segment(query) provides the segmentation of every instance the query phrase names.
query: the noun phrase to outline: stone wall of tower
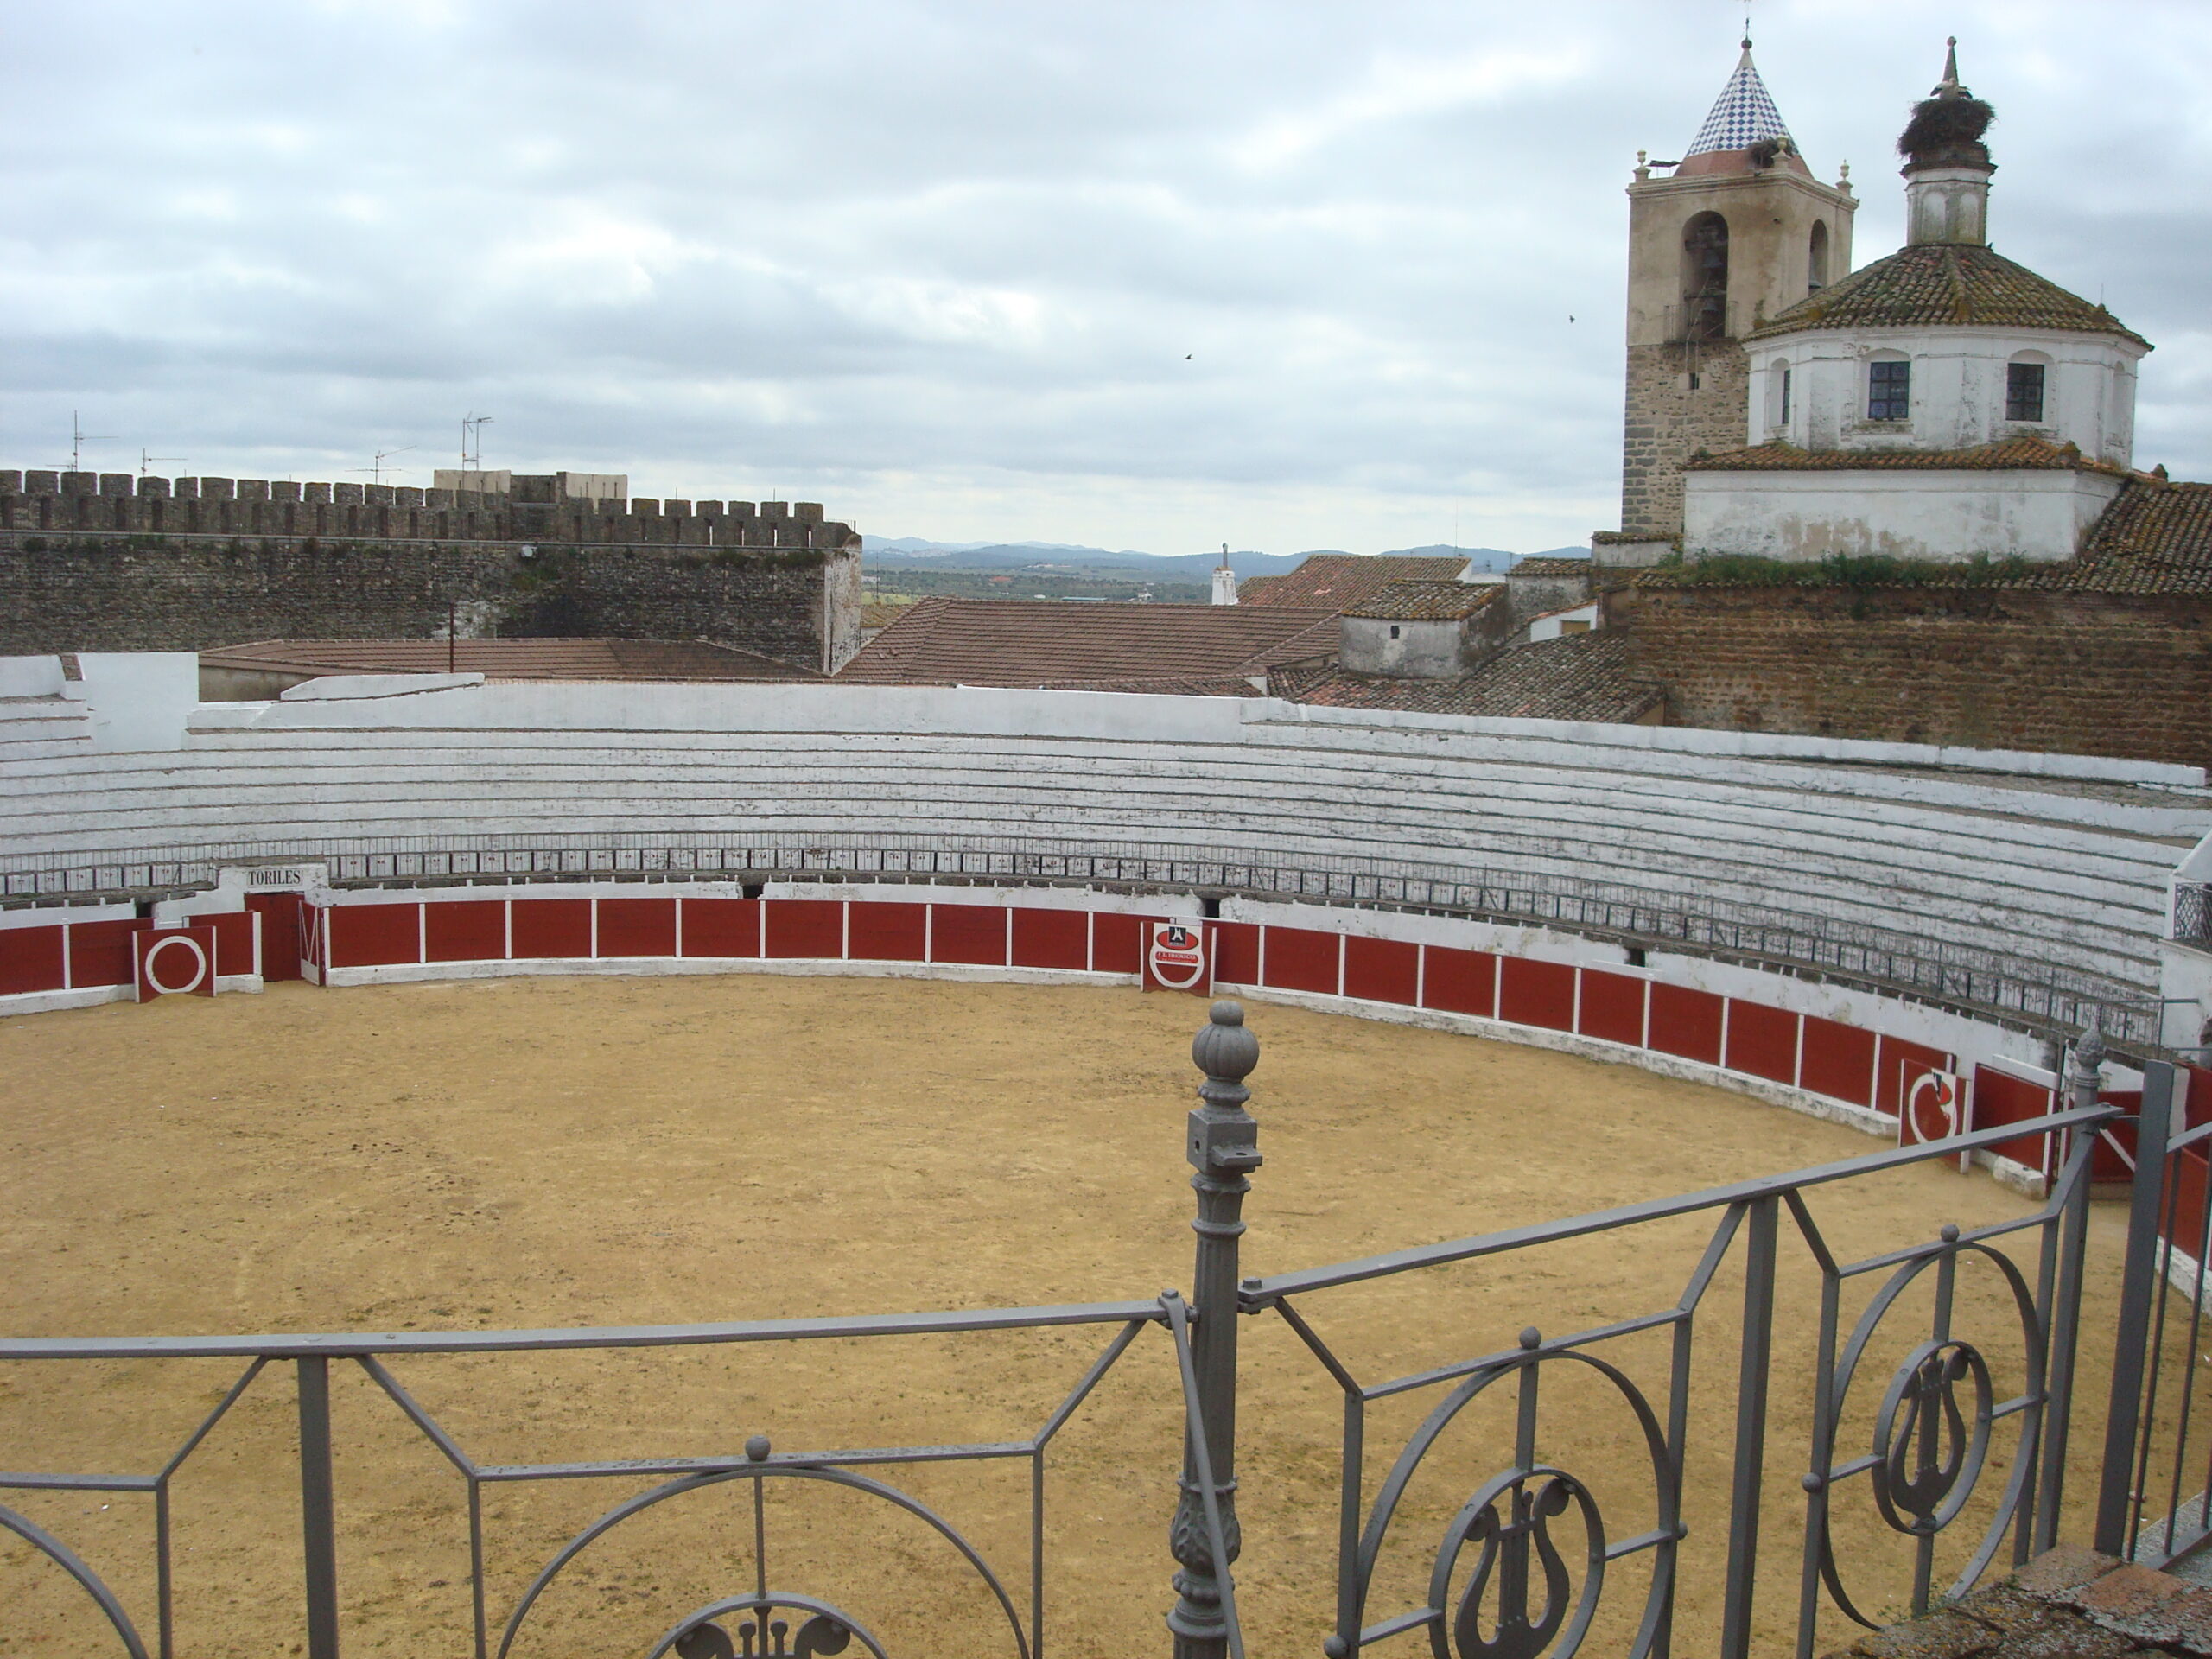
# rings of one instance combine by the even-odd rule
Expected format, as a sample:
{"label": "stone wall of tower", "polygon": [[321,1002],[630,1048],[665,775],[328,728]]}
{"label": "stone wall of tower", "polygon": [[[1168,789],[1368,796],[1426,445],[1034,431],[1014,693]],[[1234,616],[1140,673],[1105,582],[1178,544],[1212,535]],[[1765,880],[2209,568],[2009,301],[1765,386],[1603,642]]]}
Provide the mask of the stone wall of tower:
{"label": "stone wall of tower", "polygon": [[1668,540],[1681,536],[1683,522],[1683,463],[1701,450],[1717,454],[1745,445],[1749,359],[1735,340],[1720,340],[1630,346],[1627,354],[1621,526],[1624,534]]}

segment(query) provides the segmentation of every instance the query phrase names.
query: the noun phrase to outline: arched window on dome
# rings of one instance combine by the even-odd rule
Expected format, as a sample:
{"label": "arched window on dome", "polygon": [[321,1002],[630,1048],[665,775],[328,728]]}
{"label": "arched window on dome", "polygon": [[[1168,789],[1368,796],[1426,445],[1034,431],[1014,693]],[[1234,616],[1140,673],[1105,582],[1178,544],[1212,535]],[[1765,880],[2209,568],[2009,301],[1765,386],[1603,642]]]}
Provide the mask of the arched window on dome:
{"label": "arched window on dome", "polygon": [[1871,422],[1905,422],[1910,417],[1910,360],[1902,353],[1892,351],[1873,353],[1866,365],[1865,418]]}
{"label": "arched window on dome", "polygon": [[1811,228],[1808,245],[1808,293],[1816,293],[1827,285],[1829,279],[1829,232],[1824,220],[1815,220]]}
{"label": "arched window on dome", "polygon": [[2006,365],[2005,418],[2008,423],[2043,423],[2046,418],[2050,359],[2046,354],[2033,350],[2014,353]]}
{"label": "arched window on dome", "polygon": [[1727,337],[1727,296],[1730,232],[1726,219],[1718,213],[1706,212],[1694,216],[1683,228],[1682,293],[1683,337],[1691,340],[1719,339]]}

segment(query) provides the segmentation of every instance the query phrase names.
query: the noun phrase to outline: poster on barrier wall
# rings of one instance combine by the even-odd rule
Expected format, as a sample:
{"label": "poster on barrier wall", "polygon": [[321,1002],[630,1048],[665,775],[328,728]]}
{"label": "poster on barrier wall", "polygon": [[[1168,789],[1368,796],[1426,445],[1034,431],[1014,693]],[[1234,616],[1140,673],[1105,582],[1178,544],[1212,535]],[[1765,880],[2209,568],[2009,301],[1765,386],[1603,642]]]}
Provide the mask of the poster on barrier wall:
{"label": "poster on barrier wall", "polygon": [[1142,988],[1180,991],[1204,996],[1211,994],[1211,931],[1200,922],[1170,921],[1148,924],[1142,966]]}

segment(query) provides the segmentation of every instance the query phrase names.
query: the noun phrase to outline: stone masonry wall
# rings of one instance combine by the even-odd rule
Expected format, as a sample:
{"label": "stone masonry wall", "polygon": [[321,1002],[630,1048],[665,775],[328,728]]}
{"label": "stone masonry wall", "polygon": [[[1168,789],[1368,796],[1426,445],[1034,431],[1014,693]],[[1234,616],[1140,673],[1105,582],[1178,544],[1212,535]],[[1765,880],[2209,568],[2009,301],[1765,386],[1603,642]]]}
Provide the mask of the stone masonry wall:
{"label": "stone masonry wall", "polygon": [[462,637],[614,637],[710,640],[820,671],[839,667],[860,645],[860,537],[813,503],[555,499],[550,479],[518,479],[507,495],[372,485],[0,471],[0,654],[98,650],[194,650],[257,639],[442,637],[455,612]]}
{"label": "stone masonry wall", "polygon": [[1630,674],[1665,685],[1669,723],[1707,728],[2064,753],[2212,766],[2212,596],[2027,592],[1993,588],[1622,588],[1605,596],[1607,625],[1630,628]]}
{"label": "stone masonry wall", "polygon": [[849,526],[824,520],[820,504],[707,500],[554,500],[550,493],[519,490],[510,495],[375,485],[310,483],[215,478],[137,478],[129,474],[0,470],[0,532],[304,537],[372,540],[562,542],[569,543],[798,549],[858,545]]}
{"label": "stone masonry wall", "polygon": [[264,639],[440,638],[456,605],[463,637],[613,637],[709,640],[817,670],[840,664],[858,642],[858,550],[557,546],[519,543],[397,543],[271,537],[216,538],[0,533],[0,656],[92,650],[199,650]]}
{"label": "stone masonry wall", "polygon": [[[1682,465],[1701,448],[1715,454],[1745,447],[1749,358],[1732,339],[1630,346],[1627,356],[1621,529],[1625,532],[1669,540],[1681,536],[1683,521]],[[1694,391],[1687,385],[1692,372],[1700,382]]]}

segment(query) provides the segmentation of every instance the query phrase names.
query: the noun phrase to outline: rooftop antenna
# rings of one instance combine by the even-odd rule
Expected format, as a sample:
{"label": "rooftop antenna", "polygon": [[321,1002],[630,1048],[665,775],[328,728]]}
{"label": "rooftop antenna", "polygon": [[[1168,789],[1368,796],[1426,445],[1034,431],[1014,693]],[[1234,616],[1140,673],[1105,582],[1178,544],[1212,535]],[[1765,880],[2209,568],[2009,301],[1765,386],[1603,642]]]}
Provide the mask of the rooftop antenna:
{"label": "rooftop antenna", "polygon": [[183,464],[188,460],[184,457],[171,457],[152,456],[142,448],[139,477],[143,480],[148,475],[151,465],[157,462]]}
{"label": "rooftop antenna", "polygon": [[356,468],[352,470],[355,472],[368,472],[372,474],[372,483],[380,485],[383,471],[397,469],[388,469],[383,464],[389,456],[410,451],[416,447],[411,445],[376,452],[371,468]]}
{"label": "rooftop antenna", "polygon": [[493,418],[487,415],[468,414],[461,421],[461,458],[462,470],[481,470],[481,425],[492,422]]}
{"label": "rooftop antenna", "polygon": [[112,441],[115,435],[100,435],[86,434],[82,431],[77,411],[72,410],[73,444],[70,471],[81,473],[81,450],[84,443]]}

